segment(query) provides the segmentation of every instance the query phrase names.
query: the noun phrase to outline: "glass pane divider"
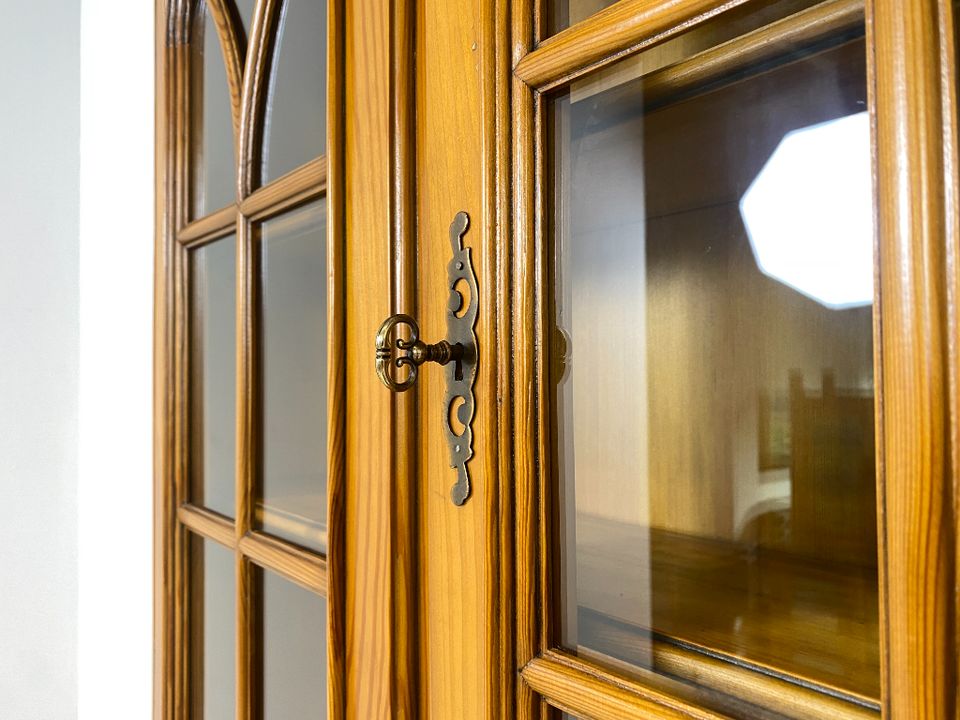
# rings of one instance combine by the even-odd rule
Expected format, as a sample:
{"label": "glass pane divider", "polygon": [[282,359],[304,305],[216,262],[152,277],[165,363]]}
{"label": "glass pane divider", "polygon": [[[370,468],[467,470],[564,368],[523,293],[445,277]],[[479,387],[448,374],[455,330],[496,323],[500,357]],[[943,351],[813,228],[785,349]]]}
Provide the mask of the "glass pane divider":
{"label": "glass pane divider", "polygon": [[231,233],[234,229],[238,213],[236,205],[230,205],[187,224],[177,232],[176,237],[178,243],[189,248],[195,248]]}
{"label": "glass pane divider", "polygon": [[740,4],[722,0],[684,0],[667,4],[651,3],[647,0],[621,0],[614,4],[545,40],[518,62],[514,70],[515,76],[529,86],[540,91],[546,91],[634,52],[661,42],[725,11]]}
{"label": "glass pane divider", "polygon": [[283,176],[254,191],[240,203],[240,209],[243,215],[253,221],[265,220],[295,206],[321,196],[326,192],[327,178],[327,156],[320,156]]}
{"label": "glass pane divider", "polygon": [[213,511],[188,503],[181,506],[177,513],[180,523],[195,534],[218,543],[230,549],[236,549],[236,541],[233,521]]}
{"label": "glass pane divider", "polygon": [[270,570],[304,588],[324,597],[327,597],[327,562],[325,557],[264,533],[252,531],[240,539],[238,547],[241,554],[247,559],[261,567]]}

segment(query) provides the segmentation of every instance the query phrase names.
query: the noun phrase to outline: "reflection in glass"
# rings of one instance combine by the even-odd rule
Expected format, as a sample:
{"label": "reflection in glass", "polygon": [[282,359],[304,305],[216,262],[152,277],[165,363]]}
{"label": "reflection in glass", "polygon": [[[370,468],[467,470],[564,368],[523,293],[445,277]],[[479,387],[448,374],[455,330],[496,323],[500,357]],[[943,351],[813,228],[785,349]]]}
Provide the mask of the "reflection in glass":
{"label": "reflection in glass", "polygon": [[848,698],[879,699],[879,668],[872,322],[872,211],[864,43],[844,33],[801,53],[792,45],[759,67],[738,67],[709,87],[665,86],[662,75],[638,75],[636,59],[575,83],[549,105],[553,144],[556,335],[554,339],[556,395],[555,428],[563,548],[562,641],[570,649],[642,675],[654,671],[709,686],[708,664],[726,660],[741,673],[755,667],[800,678]]}
{"label": "reflection in glass", "polygon": [[[760,0],[756,2],[747,3],[748,7],[735,7],[725,11],[716,17],[701,23],[696,34],[685,33],[678,38],[658,44],[654,51],[643,53],[644,59],[639,61],[637,56],[621,64],[621,69],[632,62],[641,62],[647,71],[669,64],[700,50],[712,47],[791,14],[818,4],[822,0]],[[546,5],[544,37],[548,37],[589,18],[596,13],[615,4],[619,0],[550,0]]]}
{"label": "reflection in glass", "polygon": [[326,3],[318,0],[287,0],[283,4],[278,34],[273,56],[264,134],[263,182],[268,182],[323,154],[326,148]]}
{"label": "reflection in glass", "polygon": [[193,72],[192,79],[192,130],[193,210],[192,217],[196,219],[235,202],[236,167],[230,93],[222,52],[214,21],[205,2],[201,2],[194,23],[191,43]]}
{"label": "reflection in glass", "polygon": [[262,259],[263,347],[263,469],[262,501],[256,516],[262,529],[321,552],[326,549],[326,380],[327,370],[326,263],[326,224],[324,203],[317,202],[263,223],[261,231]]}
{"label": "reflection in glass", "polygon": [[326,718],[326,600],[267,571],[260,571],[263,582],[263,720],[287,720],[293,718],[312,718],[319,720]]}
{"label": "reflection in glass", "polygon": [[235,396],[236,358],[236,245],[234,236],[227,236],[190,252],[190,302],[191,430],[191,501],[230,517],[234,516],[236,405]]}
{"label": "reflection in glass", "polygon": [[234,553],[216,543],[191,535],[193,571],[193,595],[196,599],[191,630],[194,657],[192,689],[193,697],[193,716],[205,720],[233,720],[235,716],[235,615],[236,597],[235,590]]}

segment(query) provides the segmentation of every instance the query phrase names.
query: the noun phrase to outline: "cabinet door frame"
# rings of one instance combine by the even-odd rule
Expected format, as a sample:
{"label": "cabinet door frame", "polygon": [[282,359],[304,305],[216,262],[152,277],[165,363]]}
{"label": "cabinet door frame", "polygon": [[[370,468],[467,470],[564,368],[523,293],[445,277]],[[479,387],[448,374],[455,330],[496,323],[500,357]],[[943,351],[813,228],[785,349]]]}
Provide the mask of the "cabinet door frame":
{"label": "cabinet door frame", "polygon": [[[865,0],[878,232],[875,348],[878,508],[880,567],[882,717],[889,718],[953,718],[955,712],[957,600],[952,589],[956,575],[956,471],[960,440],[958,432],[958,258],[956,79],[953,8],[948,0]],[[546,177],[543,93],[736,6],[749,5],[749,1],[726,3],[715,0],[622,0],[551,37],[543,37],[545,10],[536,0],[517,0],[512,4],[513,290],[513,343],[516,612],[517,718],[546,717],[549,705],[596,719],[656,717],[720,717],[715,713],[653,689],[630,677],[603,669],[559,649],[554,592],[554,492],[551,488],[548,379],[550,310],[544,289],[548,286],[545,198]]]}
{"label": "cabinet door frame", "polygon": [[[206,5],[219,37],[231,99],[231,123],[237,162],[234,203],[195,219],[191,216],[191,20],[198,0],[156,0],[156,111],[154,399],[154,718],[172,720],[190,717],[190,668],[197,659],[190,648],[191,583],[189,537],[203,538],[235,552],[237,601],[236,700],[238,718],[259,718],[256,674],[263,663],[257,616],[262,604],[256,568],[267,569],[327,599],[327,635],[328,717],[344,718],[346,694],[344,542],[345,406],[343,169],[343,1],[327,0],[327,153],[262,186],[259,177],[268,75],[283,0],[257,0],[248,40],[240,19],[226,0],[207,0]],[[260,471],[260,411],[258,261],[258,224],[319,197],[327,204],[327,310],[328,314],[327,441],[328,517],[326,554],[316,553],[256,529],[254,492]],[[233,520],[189,503],[189,300],[188,251],[233,233],[237,236],[237,387],[236,512]]]}

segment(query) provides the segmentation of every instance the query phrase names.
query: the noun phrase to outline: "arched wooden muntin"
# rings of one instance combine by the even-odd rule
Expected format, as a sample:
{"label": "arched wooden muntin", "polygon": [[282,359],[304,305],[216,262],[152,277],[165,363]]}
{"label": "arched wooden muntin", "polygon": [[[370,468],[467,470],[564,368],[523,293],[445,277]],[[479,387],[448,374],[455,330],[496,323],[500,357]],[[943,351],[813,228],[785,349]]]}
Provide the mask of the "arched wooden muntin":
{"label": "arched wooden muntin", "polygon": [[[343,14],[340,0],[328,0],[327,153],[263,187],[258,184],[269,73],[282,0],[257,0],[248,39],[233,0],[205,0],[220,43],[229,88],[236,167],[236,203],[198,218],[191,216],[193,165],[192,50],[201,0],[163,0],[156,5],[157,38],[155,340],[155,636],[154,718],[185,720],[195,715],[191,702],[190,608],[193,601],[190,584],[188,532],[234,550],[237,562],[236,686],[238,719],[258,718],[260,699],[256,674],[263,664],[257,635],[260,598],[253,565],[268,569],[327,599],[327,641],[328,717],[343,718],[345,709],[344,475],[345,471],[344,242],[342,202],[343,132]],[[259,223],[322,196],[327,205],[328,439],[327,497],[328,507],[327,554],[323,556],[261,533],[253,524],[254,494],[260,470],[259,343]],[[237,509],[234,522],[189,502],[189,254],[193,249],[235,232],[237,240]]]}

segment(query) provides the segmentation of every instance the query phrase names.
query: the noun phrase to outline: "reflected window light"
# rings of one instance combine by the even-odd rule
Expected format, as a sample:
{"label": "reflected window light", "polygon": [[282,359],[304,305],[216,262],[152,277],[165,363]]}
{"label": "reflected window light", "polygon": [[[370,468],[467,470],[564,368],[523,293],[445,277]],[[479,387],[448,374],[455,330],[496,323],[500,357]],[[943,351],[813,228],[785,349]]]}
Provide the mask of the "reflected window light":
{"label": "reflected window light", "polygon": [[740,210],[757,264],[762,272],[829,308],[838,309],[869,305],[873,298],[873,253],[874,221],[868,113],[863,112],[790,132],[785,136],[740,201]]}

